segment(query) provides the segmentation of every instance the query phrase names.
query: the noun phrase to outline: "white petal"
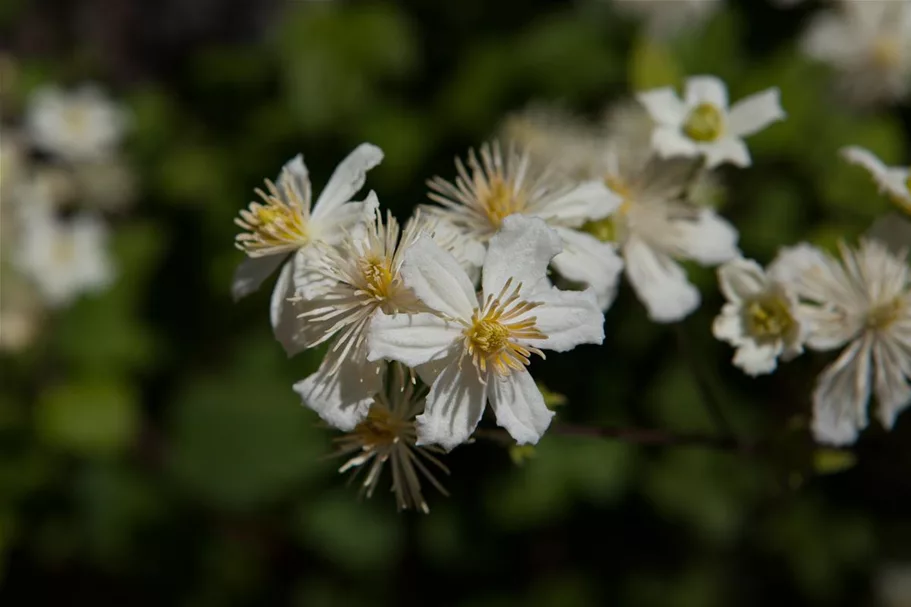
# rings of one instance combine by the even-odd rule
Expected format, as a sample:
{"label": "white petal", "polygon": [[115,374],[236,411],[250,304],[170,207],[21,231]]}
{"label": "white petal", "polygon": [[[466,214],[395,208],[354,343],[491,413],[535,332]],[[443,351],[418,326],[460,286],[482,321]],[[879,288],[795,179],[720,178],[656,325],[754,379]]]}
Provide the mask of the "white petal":
{"label": "white petal", "polygon": [[672,87],[664,87],[636,94],[638,100],[646,109],[656,123],[669,126],[679,126],[684,121],[686,114],[686,108]]}
{"label": "white petal", "polygon": [[888,168],[878,157],[868,150],[857,146],[848,146],[841,149],[840,152],[844,159],[853,164],[859,165],[866,169],[875,176],[884,175]]}
{"label": "white petal", "polygon": [[675,248],[680,251],[680,256],[708,266],[726,262],[739,256],[740,252],[737,246],[739,236],[737,230],[727,221],[710,209],[700,209],[699,213],[694,221],[682,220],[674,223],[675,232],[674,239]]}
{"label": "white petal", "polygon": [[911,375],[911,343],[905,345],[904,350],[894,339],[882,339],[874,345],[873,351],[875,370],[875,390],[878,403],[878,416],[885,428],[889,429],[893,427],[896,417],[911,404],[911,385],[908,380]]}
{"label": "white petal", "polygon": [[713,335],[719,340],[727,342],[735,346],[739,346],[745,342],[746,334],[741,307],[736,304],[730,303],[724,305],[720,314],[715,319],[712,326]]}
{"label": "white petal", "polygon": [[786,115],[780,104],[780,92],[777,86],[744,98],[737,102],[731,109],[727,125],[730,133],[738,137],[744,137],[756,133],[772,123],[784,119]]}
{"label": "white petal", "polygon": [[369,143],[363,143],[350,153],[336,168],[314,206],[312,216],[314,220],[321,221],[327,216],[335,212],[340,206],[349,201],[363,186],[366,179],[366,173],[380,163],[384,157],[381,149]]}
{"label": "white petal", "polygon": [[836,445],[846,445],[855,442],[859,432],[867,425],[866,409],[870,394],[870,344],[868,339],[859,339],[848,346],[834,363],[825,369],[819,378],[813,396],[814,414],[812,428],[817,442]]}
{"label": "white petal", "polygon": [[726,85],[719,78],[712,76],[695,76],[687,79],[685,89],[685,103],[687,108],[691,109],[702,103],[709,103],[723,111],[728,109],[728,97]]}
{"label": "white petal", "polygon": [[372,361],[384,358],[398,361],[408,366],[413,367],[442,358],[453,344],[461,337],[462,326],[443,319],[433,314],[427,313],[387,315],[379,310],[372,320],[368,335],[368,359]]}
{"label": "white petal", "polygon": [[780,340],[770,343],[758,343],[753,340],[747,340],[737,349],[732,363],[741,369],[747,374],[751,376],[771,373],[777,367],[777,358],[782,349]]}
{"label": "white petal", "polygon": [[718,271],[719,286],[727,299],[732,302],[740,302],[751,299],[760,294],[765,290],[767,282],[764,271],[761,266],[753,260],[747,259],[734,259],[721,266]]}
{"label": "white petal", "polygon": [[530,313],[535,316],[537,328],[548,337],[543,340],[527,340],[528,344],[538,348],[560,352],[568,351],[581,344],[602,344],[604,337],[603,323],[605,319],[592,289],[581,291],[561,291],[555,287],[548,290],[536,293],[533,301],[543,303]]}
{"label": "white petal", "polygon": [[353,237],[353,233],[359,225],[373,222],[379,205],[378,197],[371,190],[363,202],[349,202],[339,206],[332,214],[323,214],[319,220],[315,219],[311,222],[311,228],[314,232],[313,236],[331,245],[336,245],[346,238]]}
{"label": "white petal", "polygon": [[497,295],[509,278],[513,279],[512,288],[522,284],[521,294],[537,291],[546,280],[546,269],[550,262],[562,249],[561,239],[557,232],[549,227],[540,218],[512,215],[504,219],[500,229],[490,242],[482,276],[483,296]]}
{"label": "white petal", "polygon": [[652,146],[659,155],[664,158],[679,156],[688,157],[693,157],[701,154],[698,146],[691,140],[685,137],[678,128],[671,127],[659,126],[653,131],[651,140]]}
{"label": "white petal", "polygon": [[[284,165],[280,173],[278,181],[278,189],[285,203],[289,205],[299,206],[305,214],[309,212],[311,200],[311,185],[309,179],[308,170],[300,153]],[[294,196],[288,197],[287,192],[289,188]]]}
{"label": "white petal", "polygon": [[345,431],[353,430],[357,424],[365,418],[373,401],[373,397],[382,387],[382,377],[385,363],[368,363],[358,357],[344,362],[335,370],[335,359],[330,352],[323,361],[318,371],[293,386],[294,391],[300,395],[304,404],[315,411],[323,420],[335,427]]}
{"label": "white petal", "polygon": [[700,302],[700,295],[697,289],[689,282],[683,269],[667,255],[655,250],[638,238],[632,236],[624,246],[623,250],[627,274],[634,289],[642,302],[646,305],[651,319],[656,322],[674,322],[687,316],[697,308]]}
{"label": "white petal", "polygon": [[435,380],[426,399],[425,411],[416,418],[417,434],[417,445],[438,444],[448,451],[467,441],[476,427],[483,413],[487,398],[487,387],[480,379],[474,366],[467,357],[458,357],[446,366]]}
{"label": "white petal", "polygon": [[739,167],[747,167],[751,165],[751,157],[748,149],[743,140],[737,137],[729,136],[710,144],[704,144],[703,149],[706,159],[706,166],[709,170],[727,162],[729,162]]}
{"label": "white petal", "polygon": [[287,300],[294,295],[293,272],[294,261],[290,261],[283,266],[278,279],[272,293],[270,305],[270,318],[275,338],[279,341],[288,356],[293,356],[307,347],[298,338],[298,333],[300,329],[300,321],[297,317],[299,313],[292,302]]}
{"label": "white petal", "polygon": [[803,275],[810,271],[824,272],[828,265],[826,257],[821,250],[806,243],[800,243],[794,246],[782,248],[767,269],[768,276],[778,282],[793,287],[799,284]]}
{"label": "white petal", "polygon": [[581,183],[576,187],[554,198],[546,200],[545,204],[534,208],[530,213],[549,221],[555,221],[567,226],[576,227],[580,226],[587,221],[602,219],[610,215],[619,208],[622,203],[622,198],[609,189],[602,180],[594,180]]}
{"label": "white petal", "polygon": [[623,263],[613,244],[602,242],[588,234],[566,228],[556,228],[564,243],[564,250],[553,259],[553,266],[564,278],[591,286],[597,297],[600,308],[605,311],[614,300]]}
{"label": "white petal", "polygon": [[519,445],[528,444],[536,444],[548,427],[554,414],[546,407],[543,397],[530,374],[524,369],[503,377],[493,374],[489,381],[488,392],[491,405],[496,415],[497,423],[506,430]]}
{"label": "white petal", "polygon": [[232,282],[232,296],[235,302],[259,289],[263,282],[287,259],[287,255],[271,255],[266,257],[247,258],[239,264],[234,274]]}
{"label": "white petal", "polygon": [[474,309],[478,304],[473,284],[463,268],[453,256],[439,247],[428,235],[422,234],[404,254],[404,260],[400,271],[406,284],[425,305],[452,318],[469,319]]}

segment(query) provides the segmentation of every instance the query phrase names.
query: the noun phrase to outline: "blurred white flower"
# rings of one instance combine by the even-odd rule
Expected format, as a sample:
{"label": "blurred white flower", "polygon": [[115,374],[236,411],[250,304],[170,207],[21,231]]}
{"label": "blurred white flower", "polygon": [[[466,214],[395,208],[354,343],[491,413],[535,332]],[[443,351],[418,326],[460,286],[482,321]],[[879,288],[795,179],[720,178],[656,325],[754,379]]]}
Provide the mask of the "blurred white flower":
{"label": "blurred white flower", "polygon": [[818,442],[840,445],[853,443],[868,421],[867,407],[872,391],[879,403],[878,416],[884,427],[891,428],[898,414],[911,403],[911,269],[908,265],[908,248],[895,255],[878,241],[862,240],[856,250],[840,244],[841,262],[806,244],[785,249],[774,263],[788,270],[781,273],[782,279],[789,281],[801,299],[800,317],[807,325],[807,345],[814,350],[830,350],[847,345],[837,360],[822,372],[813,395],[814,412],[813,431]]}
{"label": "blurred white flower", "polygon": [[111,100],[96,86],[86,85],[69,92],[52,85],[41,88],[34,92],[29,102],[26,119],[27,129],[31,140],[37,148],[71,161],[91,161],[109,157],[119,144],[127,127],[127,114],[123,108]]}
{"label": "blurred white flower", "polygon": [[561,291],[549,285],[545,269],[561,248],[560,236],[540,219],[516,215],[504,218],[500,231],[492,238],[482,274],[482,291],[480,297],[456,260],[427,237],[421,237],[407,250],[401,272],[406,284],[433,313],[376,315],[369,333],[369,359],[392,359],[415,368],[431,386],[424,413],[418,417],[418,444],[439,444],[448,450],[468,440],[477,425],[489,398],[498,423],[520,444],[536,443],[549,425],[552,415],[526,367],[532,354],[543,355],[542,349],[566,351],[580,344],[603,342],[603,318],[591,288],[583,292]]}
{"label": "blurred white flower", "polygon": [[339,469],[340,474],[353,470],[352,479],[363,469],[368,470],[361,486],[361,492],[370,498],[378,485],[383,468],[388,462],[392,477],[392,489],[399,510],[416,508],[427,514],[429,509],[421,490],[421,477],[425,479],[444,495],[449,495],[436,478],[432,467],[445,474],[450,473],[436,456],[442,452],[439,448],[431,446],[416,446],[417,435],[415,417],[423,411],[427,390],[411,381],[411,372],[397,363],[390,368],[384,387],[375,397],[366,418],[352,430],[335,441],[339,456],[350,457]]}
{"label": "blurred white flower", "polygon": [[807,29],[802,42],[803,51],[812,58],[831,64],[839,73],[839,88],[849,101],[860,105],[896,101],[905,98],[911,90],[911,0],[842,0],[836,8],[819,14]]}
{"label": "blurred white flower", "polygon": [[789,360],[803,352],[803,332],[797,316],[797,298],[786,285],[776,279],[774,266],[767,272],[753,260],[735,259],[724,264],[718,271],[719,285],[728,301],[713,323],[713,332],[716,338],[726,341],[736,348],[733,364],[752,376],[770,373],[776,368],[779,356],[784,360]]}
{"label": "blurred white flower", "polygon": [[778,88],[771,88],[743,99],[729,108],[727,88],[721,80],[712,76],[695,76],[687,79],[685,97],[682,101],[672,87],[664,87],[640,93],[636,96],[649,112],[656,125],[652,135],[652,143],[656,151],[664,157],[677,156],[704,156],[708,169],[728,161],[742,168],[751,165],[751,157],[743,138],[761,130],[770,124],[786,117],[780,103]]}
{"label": "blurred white flower", "polygon": [[644,20],[647,33],[652,37],[661,38],[668,38],[688,29],[695,29],[701,25],[720,9],[722,0],[614,0],[614,5],[623,12],[635,16]]}
{"label": "blurred white flower", "polygon": [[34,339],[38,333],[43,319],[43,309],[39,296],[35,291],[33,286],[13,268],[3,265],[0,269],[0,350],[15,352],[27,347]]}
{"label": "blurred white flower", "polygon": [[115,271],[107,246],[108,233],[106,224],[90,214],[81,214],[65,220],[56,217],[50,205],[36,203],[24,210],[21,231],[13,257],[14,262],[19,270],[34,283],[47,304],[52,307],[60,307],[70,303],[82,294],[101,291],[108,287],[114,279]]}
{"label": "blurred white flower", "polygon": [[487,242],[500,228],[505,217],[516,213],[541,218],[560,235],[564,250],[552,260],[554,267],[563,277],[593,287],[602,309],[607,309],[613,300],[622,264],[612,244],[600,241],[579,229],[587,222],[605,219],[620,206],[620,198],[599,179],[565,184],[547,170],[539,171],[532,168],[529,154],[510,148],[505,157],[498,143],[482,145],[479,160],[473,149],[469,152],[467,169],[460,159],[456,160],[457,176],[454,183],[436,177],[428,183],[432,191],[429,196],[443,207],[426,207],[428,212],[444,218],[480,242]]}
{"label": "blurred white flower", "polygon": [[7,207],[11,203],[14,193],[26,177],[28,169],[28,161],[25,148],[21,137],[19,133],[0,127],[0,204]]}
{"label": "blurred white flower", "polygon": [[360,224],[372,221],[376,211],[376,197],[362,202],[350,201],[365,183],[367,171],[382,162],[383,152],[372,144],[364,143],[351,152],[337,167],[311,210],[311,188],[308,171],[300,154],[283,166],[277,185],[267,179],[266,191],[256,190],[263,203],[252,202],[235,222],[245,231],[236,236],[236,246],[249,256],[235,271],[232,286],[232,293],[235,301],[253,292],[278,268],[282,268],[272,294],[270,312],[272,326],[278,340],[287,348],[294,342],[292,337],[296,321],[294,312],[288,302],[295,292],[293,276],[307,266],[319,243],[334,245],[342,241],[348,232]]}
{"label": "blurred white flower", "polygon": [[911,214],[911,167],[888,167],[881,160],[868,150],[857,146],[849,146],[841,149],[842,156],[848,161],[865,168],[871,175],[881,191],[885,191],[898,206],[907,212]]}
{"label": "blurred white flower", "polygon": [[883,566],[875,577],[874,586],[878,602],[877,607],[911,607],[911,563],[893,563]]}

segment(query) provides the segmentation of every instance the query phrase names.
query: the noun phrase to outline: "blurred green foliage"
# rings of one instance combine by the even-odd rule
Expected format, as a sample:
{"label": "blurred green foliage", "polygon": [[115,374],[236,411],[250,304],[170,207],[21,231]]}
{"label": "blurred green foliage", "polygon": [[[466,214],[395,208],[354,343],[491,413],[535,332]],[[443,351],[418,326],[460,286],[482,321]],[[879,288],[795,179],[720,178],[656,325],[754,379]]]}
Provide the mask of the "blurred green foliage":
{"label": "blurred green foliage", "polygon": [[[55,80],[103,80],[128,104],[133,116],[128,154],[142,185],[140,200],[127,217],[117,219],[114,249],[120,279],[110,291],[83,299],[49,321],[43,336],[24,353],[4,357],[0,415],[0,604],[259,605],[615,605],[690,607],[768,604],[873,605],[872,578],[885,560],[911,560],[911,423],[904,418],[892,434],[877,433],[849,459],[806,449],[805,422],[812,380],[828,359],[809,355],[762,379],[748,379],[729,365],[731,351],[711,338],[709,325],[721,302],[711,270],[692,272],[705,293],[703,309],[686,322],[683,336],[700,360],[687,360],[676,328],[653,325],[626,286],[608,315],[604,348],[584,348],[535,365],[553,395],[559,420],[715,432],[692,362],[703,370],[737,432],[747,437],[781,434],[780,450],[770,459],[690,447],[639,447],[612,440],[548,434],[535,449],[515,449],[482,440],[447,457],[449,500],[427,488],[431,515],[397,514],[383,483],[369,502],[334,472],[329,431],[299,403],[290,386],[317,368],[318,352],[286,360],[268,328],[268,289],[235,305],[229,300],[229,280],[242,255],[232,248],[234,216],[293,153],[304,152],[317,190],[346,151],[365,139],[383,147],[387,160],[369,176],[369,186],[402,219],[424,198],[424,180],[436,173],[450,177],[452,156],[492,135],[503,118],[537,100],[559,102],[593,118],[634,89],[680,84],[686,75],[711,72],[727,80],[733,99],[773,85],[780,87],[789,119],[750,139],[755,167],[721,172],[728,202],[722,211],[739,227],[744,254],[768,262],[780,246],[806,239],[824,246],[861,234],[888,207],[862,170],[844,165],[836,151],[847,143],[866,146],[890,163],[907,162],[907,109],[859,114],[833,98],[828,71],[797,54],[794,28],[778,30],[779,20],[805,18],[816,6],[781,13],[759,2],[731,2],[705,26],[669,41],[650,40],[606,3],[291,2],[268,9],[246,2],[259,17],[231,30],[233,3],[213,2],[199,8],[209,28],[181,30],[191,3],[166,3],[155,20],[138,1],[133,15],[101,15],[98,2],[4,2],[0,22],[19,74],[2,117],[12,121],[35,85]],[[100,30],[81,31],[89,14],[100,20]],[[101,45],[90,62],[78,51]]]}

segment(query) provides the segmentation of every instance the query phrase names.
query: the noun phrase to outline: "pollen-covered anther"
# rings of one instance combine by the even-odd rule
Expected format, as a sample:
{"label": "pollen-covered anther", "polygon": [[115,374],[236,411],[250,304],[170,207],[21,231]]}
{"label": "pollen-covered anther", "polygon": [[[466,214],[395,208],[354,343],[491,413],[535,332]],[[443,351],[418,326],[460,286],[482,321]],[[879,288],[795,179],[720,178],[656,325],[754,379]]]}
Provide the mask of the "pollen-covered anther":
{"label": "pollen-covered anther", "polygon": [[256,193],[264,203],[254,202],[249,205],[248,209],[240,211],[240,217],[235,219],[235,224],[246,231],[236,236],[235,243],[237,247],[251,257],[265,256],[297,249],[308,242],[307,218],[303,210],[305,206],[293,188],[287,186],[281,192],[274,183],[266,180],[267,193],[257,188]]}
{"label": "pollen-covered anther", "polygon": [[487,217],[491,225],[498,228],[505,217],[515,213],[522,212],[526,206],[526,198],[523,192],[516,192],[513,183],[499,175],[493,175],[487,183],[482,179],[476,179],[476,186]]}
{"label": "pollen-covered anther", "polygon": [[520,300],[521,283],[510,292],[512,279],[509,279],[496,297],[489,295],[483,305],[473,312],[470,324],[464,329],[465,347],[474,364],[481,373],[486,373],[488,367],[501,376],[508,376],[513,370],[518,371],[530,364],[530,355],[535,354],[544,358],[543,352],[537,348],[520,345],[517,341],[547,338],[536,326],[537,318],[527,314],[541,304]]}
{"label": "pollen-covered anther", "polygon": [[788,308],[788,303],[778,298],[767,298],[754,301],[746,307],[747,323],[748,329],[754,337],[763,338],[777,338],[782,337],[794,326],[794,320]]}
{"label": "pollen-covered anther", "polygon": [[900,318],[905,310],[906,303],[902,297],[897,297],[892,300],[887,301],[875,307],[869,312],[866,322],[867,327],[872,330],[887,330]]}

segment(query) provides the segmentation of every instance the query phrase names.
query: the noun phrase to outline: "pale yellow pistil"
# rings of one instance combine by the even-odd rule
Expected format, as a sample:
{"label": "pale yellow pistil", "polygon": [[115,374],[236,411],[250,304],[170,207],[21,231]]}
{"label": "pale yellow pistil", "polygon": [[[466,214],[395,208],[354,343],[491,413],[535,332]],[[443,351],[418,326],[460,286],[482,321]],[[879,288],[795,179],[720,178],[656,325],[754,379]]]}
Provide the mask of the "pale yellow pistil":
{"label": "pale yellow pistil", "polygon": [[753,301],[746,307],[746,322],[749,333],[755,338],[778,338],[783,337],[793,328],[794,320],[785,301],[777,296]]}
{"label": "pale yellow pistil", "polygon": [[268,193],[259,189],[255,190],[265,204],[254,202],[246,209],[240,211],[240,217],[235,219],[235,223],[247,232],[236,235],[235,245],[251,257],[257,257],[292,251],[308,243],[307,218],[302,210],[303,203],[291,187],[285,187],[283,193],[289,204],[282,199],[282,194],[273,182],[266,181]]}
{"label": "pale yellow pistil", "polygon": [[874,307],[867,315],[866,324],[869,329],[877,331],[887,330],[891,325],[897,321],[904,312],[907,304],[903,298],[899,297],[895,297],[894,299],[880,304]]}
{"label": "pale yellow pistil", "polygon": [[499,229],[504,218],[512,214],[521,212],[525,209],[527,200],[523,192],[515,190],[513,183],[496,174],[487,182],[479,182],[478,187],[478,196],[488,220],[492,227]]}
{"label": "pale yellow pistil", "polygon": [[88,112],[85,106],[80,104],[68,107],[64,111],[64,121],[72,132],[78,134],[84,134],[88,126]]}
{"label": "pale yellow pistil", "polygon": [[[409,432],[413,433],[413,424],[392,414],[389,409],[374,401],[366,418],[357,425],[347,440],[357,442],[363,451],[375,451],[390,447],[406,437]],[[348,462],[339,472],[344,472],[352,462]]]}
{"label": "pale yellow pistil", "polygon": [[54,240],[53,245],[53,257],[58,263],[63,264],[70,262],[75,257],[76,251],[75,241],[72,237],[62,236]]}
{"label": "pale yellow pistil", "polygon": [[580,230],[589,234],[603,242],[616,242],[620,240],[620,229],[618,224],[629,212],[633,204],[631,188],[621,179],[612,175],[604,177],[604,181],[610,190],[622,198],[622,203],[612,215],[598,220],[588,221],[581,226]]}
{"label": "pale yellow pistil", "polygon": [[513,371],[521,370],[530,363],[530,354],[536,354],[544,358],[543,352],[537,348],[519,345],[516,340],[546,339],[546,336],[536,326],[536,317],[530,317],[526,314],[541,304],[522,301],[519,295],[521,284],[510,292],[511,278],[496,297],[489,295],[483,305],[475,310],[470,321],[463,332],[465,347],[474,364],[482,373],[486,373],[488,367],[501,376],[507,376]]}
{"label": "pale yellow pistil", "polygon": [[896,68],[901,62],[902,43],[898,36],[892,35],[883,35],[875,40],[871,49],[872,61],[877,66],[885,69]]}
{"label": "pale yellow pistil", "polygon": [[715,141],[720,138],[724,130],[724,121],[722,113],[719,108],[710,103],[701,103],[691,110],[686,119],[683,126],[684,133],[691,139],[698,142],[710,142]]}

